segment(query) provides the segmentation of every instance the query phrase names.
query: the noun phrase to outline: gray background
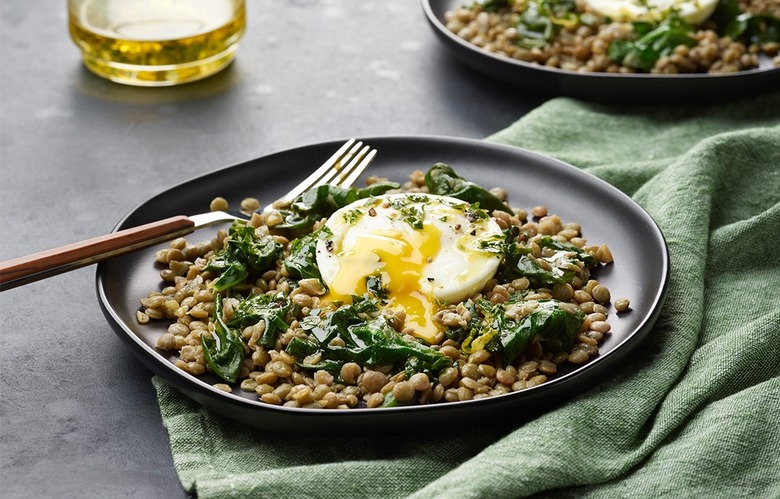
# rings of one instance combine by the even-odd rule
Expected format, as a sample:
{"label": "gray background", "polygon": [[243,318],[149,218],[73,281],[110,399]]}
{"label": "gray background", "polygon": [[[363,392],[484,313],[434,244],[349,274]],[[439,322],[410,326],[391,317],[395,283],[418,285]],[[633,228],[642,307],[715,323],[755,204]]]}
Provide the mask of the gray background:
{"label": "gray background", "polygon": [[[543,96],[516,90],[460,65],[434,37],[417,0],[389,1],[343,0],[248,0],[248,29],[233,66],[211,79],[175,88],[148,89],[120,86],[94,76],[81,66],[80,55],[67,33],[66,2],[4,0],[0,12],[0,261],[106,233],[135,205],[184,179],[284,149],[353,136],[425,134],[480,138],[502,129],[545,100]],[[0,293],[0,340],[0,496],[11,497],[178,497],[185,495],[176,477],[148,371],[123,346],[103,318],[95,294],[93,266]]]}

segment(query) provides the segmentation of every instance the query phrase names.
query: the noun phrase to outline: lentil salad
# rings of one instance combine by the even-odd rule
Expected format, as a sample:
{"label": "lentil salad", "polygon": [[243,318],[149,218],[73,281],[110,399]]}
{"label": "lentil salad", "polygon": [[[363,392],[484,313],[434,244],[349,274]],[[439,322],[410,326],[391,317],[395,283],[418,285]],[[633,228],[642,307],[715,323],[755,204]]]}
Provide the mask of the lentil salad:
{"label": "lentil salad", "polygon": [[[499,188],[488,191],[459,177],[451,168],[439,164],[427,173],[414,172],[403,186],[371,177],[366,188],[326,193],[325,198],[381,195],[385,192],[427,193],[450,189],[446,194],[493,207],[488,213],[506,234],[504,261],[498,273],[479,292],[460,303],[442,304],[436,316],[442,334],[430,343],[411,336],[403,311],[378,308],[378,293],[358,297],[350,304],[327,303],[327,289],[313,267],[307,238],[321,230],[328,217],[316,210],[307,214],[277,203],[269,215],[254,213],[247,223],[234,224],[229,232],[221,231],[214,240],[193,245],[181,238],[156,255],[165,287],[143,298],[137,316],[140,323],[156,320],[173,321],[157,343],[159,349],[178,353],[177,366],[195,376],[210,370],[225,380],[215,386],[229,392],[236,386],[268,404],[316,408],[392,407],[398,405],[439,403],[481,398],[522,390],[546,382],[563,364],[581,365],[598,354],[598,346],[611,328],[607,318],[612,300],[608,289],[593,277],[599,267],[613,262],[608,246],[589,245],[577,223],[565,222],[540,205],[529,210],[508,208],[506,192]],[[249,247],[254,248],[241,270],[230,259]],[[630,309],[627,299],[614,300],[614,309],[621,313]],[[242,209],[253,211],[260,207],[256,199],[242,201]],[[212,209],[226,209],[223,198],[212,201]]]}
{"label": "lentil salad", "polygon": [[492,53],[528,63],[577,72],[643,73],[664,74],[691,73],[730,73],[770,66],[780,66],[780,4],[774,0],[720,0],[715,11],[703,23],[696,25],[687,22],[672,8],[652,18],[628,19],[613,19],[593,11],[586,0],[489,0],[474,3],[446,12],[445,23],[447,29],[464,40]]}

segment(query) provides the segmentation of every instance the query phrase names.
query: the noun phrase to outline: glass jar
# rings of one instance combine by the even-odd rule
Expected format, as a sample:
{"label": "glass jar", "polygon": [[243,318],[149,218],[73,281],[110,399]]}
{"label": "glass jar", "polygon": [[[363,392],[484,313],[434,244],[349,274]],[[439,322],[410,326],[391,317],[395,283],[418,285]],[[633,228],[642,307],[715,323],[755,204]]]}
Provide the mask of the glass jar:
{"label": "glass jar", "polygon": [[68,0],[70,35],[81,50],[86,67],[100,76],[120,83],[143,86],[169,86],[201,79],[220,71],[232,61],[245,30],[245,0]]}

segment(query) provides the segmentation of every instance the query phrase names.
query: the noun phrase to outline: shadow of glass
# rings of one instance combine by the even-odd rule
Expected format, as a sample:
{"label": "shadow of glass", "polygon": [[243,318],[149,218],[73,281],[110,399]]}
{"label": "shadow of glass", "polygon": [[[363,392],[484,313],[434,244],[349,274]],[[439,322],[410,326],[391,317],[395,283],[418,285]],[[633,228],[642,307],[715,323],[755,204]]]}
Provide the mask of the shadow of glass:
{"label": "shadow of glass", "polygon": [[158,106],[183,103],[208,99],[225,94],[235,87],[240,79],[240,72],[235,69],[232,63],[221,71],[204,79],[183,84],[163,87],[145,87],[128,85],[114,82],[95,75],[82,65],[78,69],[73,71],[72,79],[73,87],[78,95],[116,104],[136,106]]}

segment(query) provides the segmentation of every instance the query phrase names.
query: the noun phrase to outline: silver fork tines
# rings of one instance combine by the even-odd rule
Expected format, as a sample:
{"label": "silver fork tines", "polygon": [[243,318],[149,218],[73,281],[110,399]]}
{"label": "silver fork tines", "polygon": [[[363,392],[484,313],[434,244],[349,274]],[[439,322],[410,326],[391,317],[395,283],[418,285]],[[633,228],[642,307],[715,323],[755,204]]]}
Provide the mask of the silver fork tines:
{"label": "silver fork tines", "polygon": [[[345,187],[351,186],[365,169],[373,160],[378,151],[353,138],[349,140],[338,149],[327,161],[293,189],[278,200],[282,202],[291,202],[302,193],[312,188],[327,184]],[[263,210],[266,212],[273,208],[270,204]]]}

